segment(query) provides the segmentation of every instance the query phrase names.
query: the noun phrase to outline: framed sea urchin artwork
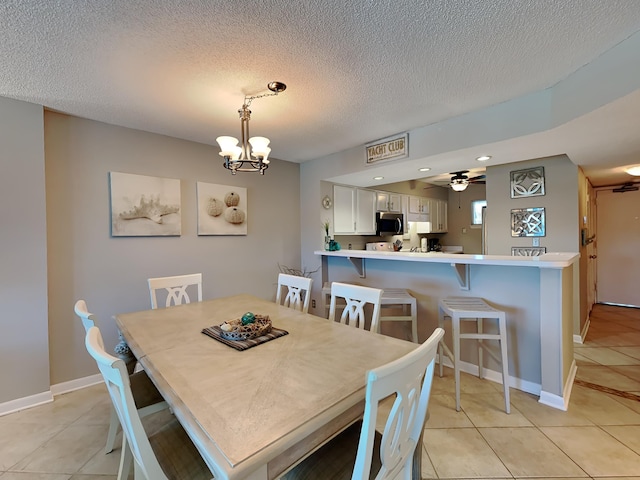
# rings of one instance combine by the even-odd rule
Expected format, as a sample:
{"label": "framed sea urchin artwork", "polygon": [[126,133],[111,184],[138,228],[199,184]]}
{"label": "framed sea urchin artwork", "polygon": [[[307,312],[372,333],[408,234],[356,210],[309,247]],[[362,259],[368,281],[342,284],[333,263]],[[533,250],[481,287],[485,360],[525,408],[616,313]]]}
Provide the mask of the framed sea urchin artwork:
{"label": "framed sea urchin artwork", "polygon": [[198,231],[198,235],[247,235],[247,189],[242,187],[197,182]]}
{"label": "framed sea urchin artwork", "polygon": [[114,172],[110,172],[111,230],[111,235],[115,237],[138,236],[181,236],[181,211],[180,180],[133,174]]}

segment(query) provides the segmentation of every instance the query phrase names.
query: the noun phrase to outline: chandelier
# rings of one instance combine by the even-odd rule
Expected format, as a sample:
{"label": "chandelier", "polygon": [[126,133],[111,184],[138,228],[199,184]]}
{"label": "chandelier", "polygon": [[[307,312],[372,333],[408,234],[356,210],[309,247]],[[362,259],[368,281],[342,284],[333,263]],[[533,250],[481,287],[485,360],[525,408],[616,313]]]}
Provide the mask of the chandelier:
{"label": "chandelier", "polygon": [[271,150],[269,147],[270,140],[265,137],[249,137],[249,124],[251,113],[249,109],[251,102],[255,99],[264,97],[277,95],[286,89],[286,85],[281,82],[274,81],[267,85],[268,89],[273,92],[255,96],[245,97],[243,105],[238,111],[241,124],[241,145],[238,145],[238,139],[228,136],[221,136],[215,139],[220,147],[220,154],[225,160],[222,166],[229,169],[234,176],[238,171],[243,172],[259,172],[262,176],[269,165],[268,157]]}

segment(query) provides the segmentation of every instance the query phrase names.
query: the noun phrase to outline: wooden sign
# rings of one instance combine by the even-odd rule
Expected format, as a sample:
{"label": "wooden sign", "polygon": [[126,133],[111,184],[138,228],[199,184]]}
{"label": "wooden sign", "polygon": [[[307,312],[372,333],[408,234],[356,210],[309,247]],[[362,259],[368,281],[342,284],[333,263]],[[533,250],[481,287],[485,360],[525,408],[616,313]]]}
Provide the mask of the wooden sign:
{"label": "wooden sign", "polygon": [[382,139],[365,145],[366,151],[366,164],[371,164],[385,160],[404,158],[408,156],[408,133],[404,133]]}

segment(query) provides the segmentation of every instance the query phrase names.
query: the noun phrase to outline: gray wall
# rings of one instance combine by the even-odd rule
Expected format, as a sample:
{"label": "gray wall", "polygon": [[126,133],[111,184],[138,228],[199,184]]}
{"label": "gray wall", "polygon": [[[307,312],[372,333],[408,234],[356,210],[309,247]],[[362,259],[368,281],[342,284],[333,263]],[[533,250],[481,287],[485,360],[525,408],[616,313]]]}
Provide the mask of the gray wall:
{"label": "gray wall", "polygon": [[0,404],[15,399],[37,395],[49,391],[49,359],[47,309],[47,274],[44,143],[43,130],[43,110],[40,106],[0,97],[0,159],[2,170],[0,181],[0,302],[2,309],[0,319],[0,389]]}
{"label": "gray wall", "polygon": [[471,202],[477,200],[486,200],[486,189],[484,184],[471,184],[463,192],[456,192],[449,188],[448,191],[448,232],[441,237],[441,243],[444,245],[461,245],[465,254],[482,254],[482,230],[481,226],[471,226]]}
{"label": "gray wall", "polygon": [[[82,327],[72,310],[75,300],[85,298],[90,310],[97,315],[108,348],[112,348],[118,340],[113,314],[151,308],[146,278],[198,272],[203,272],[203,295],[205,299],[245,292],[274,300],[279,263],[298,267],[300,262],[299,164],[274,160],[264,176],[254,173],[233,175],[222,167],[222,160],[214,147],[110,125],[46,111],[45,120],[49,270],[49,317],[51,341],[51,383],[56,384],[96,373],[97,369],[84,349]],[[110,234],[109,171],[181,179],[182,233],[181,237],[146,237],[112,238]],[[196,185],[197,181],[246,187],[248,199],[248,236],[197,236]]]}
{"label": "gray wall", "polygon": [[[544,207],[546,220],[546,236],[540,238],[540,247],[546,247],[548,252],[579,252],[579,216],[578,205],[579,201],[578,190],[579,183],[578,168],[564,155],[495,166],[488,167],[486,180],[487,224],[489,254],[502,255],[511,255],[511,247],[531,247],[533,237],[511,237],[511,209]],[[510,194],[510,171],[543,166],[545,175],[545,196],[511,199]]]}

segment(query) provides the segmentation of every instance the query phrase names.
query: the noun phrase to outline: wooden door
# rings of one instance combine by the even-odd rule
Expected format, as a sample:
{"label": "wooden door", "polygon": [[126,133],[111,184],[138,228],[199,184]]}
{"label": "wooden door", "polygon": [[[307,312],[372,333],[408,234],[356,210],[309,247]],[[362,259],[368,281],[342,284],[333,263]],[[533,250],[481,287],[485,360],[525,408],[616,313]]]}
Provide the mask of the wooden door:
{"label": "wooden door", "polygon": [[597,255],[596,268],[597,290],[597,302],[602,303],[640,307],[640,191],[633,191],[622,193],[615,193],[610,190],[598,190],[597,195],[597,234],[596,241]]}

